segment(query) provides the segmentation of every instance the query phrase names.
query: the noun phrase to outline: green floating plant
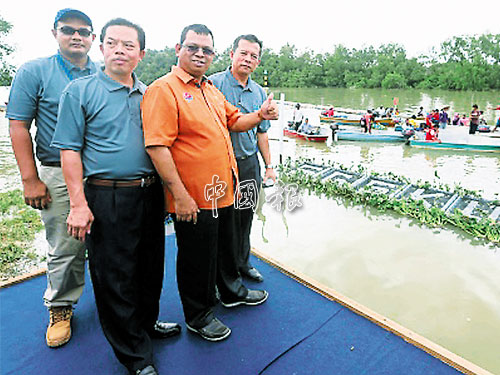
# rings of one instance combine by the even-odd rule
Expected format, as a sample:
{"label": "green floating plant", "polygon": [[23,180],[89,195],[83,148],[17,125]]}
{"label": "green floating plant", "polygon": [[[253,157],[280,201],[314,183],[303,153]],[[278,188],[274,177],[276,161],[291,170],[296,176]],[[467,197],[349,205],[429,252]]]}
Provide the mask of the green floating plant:
{"label": "green floating plant", "polygon": [[[280,177],[285,183],[295,183],[299,186],[319,196],[324,196],[328,198],[342,197],[355,204],[375,207],[381,211],[393,211],[412,218],[430,227],[442,227],[449,225],[458,228],[471,235],[491,242],[495,244],[500,244],[500,224],[487,217],[479,219],[467,216],[457,209],[448,214],[438,207],[427,208],[422,200],[417,200],[410,197],[396,198],[375,190],[367,186],[356,189],[346,182],[331,180],[322,181],[320,177],[313,177],[295,166],[311,160],[301,158],[294,162],[289,159],[279,167]],[[456,194],[462,197],[466,195],[481,198],[478,192],[466,189],[457,184],[453,190],[447,185],[441,184],[434,186],[428,181],[418,181],[415,185],[422,188],[442,190]],[[381,177],[407,184],[411,182],[405,177],[397,176],[391,172],[382,174],[372,172],[371,176]],[[365,173],[365,168],[360,166],[350,168],[330,163],[328,165],[344,171],[348,171],[356,173]]]}

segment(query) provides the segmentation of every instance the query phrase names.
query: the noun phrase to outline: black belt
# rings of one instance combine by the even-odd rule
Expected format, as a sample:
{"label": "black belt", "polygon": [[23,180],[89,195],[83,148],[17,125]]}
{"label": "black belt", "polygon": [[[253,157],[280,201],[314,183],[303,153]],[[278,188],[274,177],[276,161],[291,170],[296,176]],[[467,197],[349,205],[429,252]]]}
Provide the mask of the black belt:
{"label": "black belt", "polygon": [[237,157],[236,159],[237,161],[241,161],[249,158],[254,156],[255,155],[257,154],[255,153],[251,155],[246,155],[241,157]]}
{"label": "black belt", "polygon": [[41,161],[41,165],[43,166],[50,167],[59,167],[60,169],[61,165],[61,162],[59,161],[51,162]]}
{"label": "black belt", "polygon": [[151,185],[157,181],[157,177],[154,175],[150,175],[139,179],[129,180],[100,179],[92,177],[87,178],[86,183],[90,185],[110,187],[147,187]]}

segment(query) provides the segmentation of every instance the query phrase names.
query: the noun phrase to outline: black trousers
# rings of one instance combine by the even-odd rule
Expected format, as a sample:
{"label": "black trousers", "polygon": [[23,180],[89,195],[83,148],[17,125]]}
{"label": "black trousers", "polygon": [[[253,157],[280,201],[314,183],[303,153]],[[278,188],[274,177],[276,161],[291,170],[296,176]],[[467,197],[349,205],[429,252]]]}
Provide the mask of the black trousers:
{"label": "black trousers", "polygon": [[164,269],[164,198],[161,183],[157,182],[148,187],[126,187],[118,188],[97,186],[86,184],[85,193],[89,206],[95,218],[90,235],[87,235],[86,243],[89,254],[89,265],[101,326],[119,361],[131,371],[143,368],[153,363],[152,343],[147,331],[152,329],[159,313],[159,301],[162,285]]}
{"label": "black trousers", "polygon": [[469,134],[475,134],[475,133],[477,130],[479,124],[475,124],[471,123],[469,125]]}
{"label": "black trousers", "polygon": [[202,209],[198,214],[197,224],[176,220],[174,214],[174,225],[176,233],[178,250],[177,263],[177,282],[186,322],[191,326],[197,328],[203,327],[211,321],[214,316],[213,308],[217,302],[215,290],[216,285],[223,301],[228,303],[246,297],[248,291],[244,285],[237,269],[235,251],[239,241],[237,234],[235,211],[233,206],[218,209],[218,215],[216,219],[211,210]]}
{"label": "black trousers", "polygon": [[[240,243],[237,252],[237,259],[238,269],[241,271],[248,271],[252,266],[249,261],[251,245],[250,244],[250,235],[253,221],[254,211],[249,207],[237,210],[237,214],[238,230],[240,238]],[[261,171],[257,153],[243,160],[237,160],[239,175],[239,179],[240,183],[244,181],[253,180],[257,183],[257,192],[260,192],[262,180],[261,175]]]}

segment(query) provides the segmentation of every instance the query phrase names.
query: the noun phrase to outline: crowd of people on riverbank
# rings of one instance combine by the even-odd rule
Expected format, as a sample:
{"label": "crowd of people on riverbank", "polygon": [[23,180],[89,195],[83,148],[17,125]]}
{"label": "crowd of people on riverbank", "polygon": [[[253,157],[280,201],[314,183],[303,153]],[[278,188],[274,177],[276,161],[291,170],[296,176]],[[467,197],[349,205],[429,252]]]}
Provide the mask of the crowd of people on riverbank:
{"label": "crowd of people on riverbank", "polygon": [[[153,359],[153,339],[162,339],[180,334],[181,325],[159,320],[159,308],[164,272],[165,217],[168,212],[173,218],[177,241],[177,282],[187,328],[209,342],[227,339],[232,330],[215,316],[214,307],[219,303],[228,308],[241,305],[254,306],[264,303],[270,294],[265,290],[252,290],[243,285],[243,277],[262,283],[264,277],[250,264],[250,235],[254,206],[237,205],[246,181],[252,194],[258,194],[262,180],[258,152],[265,163],[265,179],[276,179],[271,159],[267,134],[271,121],[278,118],[278,106],[250,76],[260,63],[262,43],[253,33],[236,37],[230,52],[231,64],[226,71],[208,77],[204,76],[215,56],[213,35],[206,25],[194,24],[185,27],[175,48],[178,61],[171,71],[148,87],[138,80],[133,70],[145,55],[145,32],[139,25],[122,18],[115,18],[104,24],[99,37],[105,65],[97,66],[87,55],[96,36],[91,19],[82,11],[66,8],[59,11],[54,20],[52,33],[58,45],[57,54],[25,63],[18,71],[13,82],[6,113],[13,148],[22,179],[25,203],[41,211],[49,247],[47,258],[47,287],[43,299],[49,311],[46,344],[53,349],[70,341],[73,310],[84,289],[86,249],[98,315],[104,334],[119,361],[134,375],[158,375]],[[35,153],[30,129],[33,119],[36,125]]]}

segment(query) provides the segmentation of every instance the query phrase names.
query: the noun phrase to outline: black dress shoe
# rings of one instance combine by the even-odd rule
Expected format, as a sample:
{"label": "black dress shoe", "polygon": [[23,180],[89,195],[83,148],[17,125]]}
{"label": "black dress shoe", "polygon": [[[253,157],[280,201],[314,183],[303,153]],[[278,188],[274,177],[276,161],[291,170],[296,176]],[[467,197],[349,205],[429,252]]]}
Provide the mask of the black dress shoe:
{"label": "black dress shoe", "polygon": [[206,326],[199,328],[192,327],[186,323],[187,328],[191,331],[196,333],[206,340],[211,341],[219,341],[223,340],[229,336],[231,332],[230,328],[225,325],[219,320],[217,318],[213,318],[211,322],[206,325]]}
{"label": "black dress shoe", "polygon": [[149,337],[156,339],[162,339],[174,336],[181,332],[181,327],[179,324],[160,321],[156,321],[156,322],[152,330],[148,331]]}
{"label": "black dress shoe", "polygon": [[269,295],[267,291],[263,290],[250,290],[249,288],[247,296],[243,299],[235,301],[229,302],[225,302],[221,300],[221,304],[225,307],[233,307],[241,305],[245,305],[252,306],[259,305],[265,302]]}
{"label": "black dress shoe", "polygon": [[135,373],[135,375],[159,375],[155,368],[151,365],[148,366],[141,370],[137,370]]}
{"label": "black dress shoe", "polygon": [[262,282],[264,279],[260,272],[255,268],[253,267],[247,270],[242,270],[241,273],[243,276],[248,278],[254,281],[258,282]]}

